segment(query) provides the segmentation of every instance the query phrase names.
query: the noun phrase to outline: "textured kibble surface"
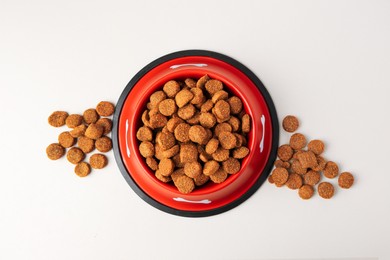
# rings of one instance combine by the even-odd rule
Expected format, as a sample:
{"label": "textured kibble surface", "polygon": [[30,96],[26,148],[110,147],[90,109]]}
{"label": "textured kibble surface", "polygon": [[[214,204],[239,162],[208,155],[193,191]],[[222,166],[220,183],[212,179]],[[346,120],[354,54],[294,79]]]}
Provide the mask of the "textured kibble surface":
{"label": "textured kibble surface", "polygon": [[[58,137],[58,142],[48,146],[46,152],[48,157],[53,160],[59,159],[66,154],[66,158],[70,163],[75,164],[74,173],[80,177],[87,177],[91,172],[91,168],[100,169],[106,166],[108,162],[107,156],[100,154],[95,154],[89,157],[88,153],[92,152],[95,148],[100,152],[105,153],[111,151],[113,146],[111,138],[107,135],[111,132],[113,121],[108,117],[114,113],[115,107],[111,102],[103,101],[97,104],[96,108],[89,108],[83,111],[82,114],[69,114],[64,111],[56,111],[51,114],[48,119],[48,123],[53,126],[58,127],[66,125],[69,129],[60,133]],[[143,127],[137,134],[137,138],[142,140],[148,142],[153,140],[153,131],[148,127]],[[147,165],[157,171],[157,162],[151,156],[147,158]],[[154,154],[154,148],[145,143],[144,156]],[[144,120],[149,123],[149,116]],[[155,99],[162,99],[161,95]]]}
{"label": "textured kibble surface", "polygon": [[[318,194],[321,198],[329,199],[333,197],[336,189],[335,184],[327,181],[320,182],[323,177],[330,179],[335,179],[338,175],[337,183],[340,188],[349,189],[354,183],[354,176],[348,172],[344,172],[339,175],[339,167],[335,162],[326,160],[323,156],[325,149],[324,141],[318,139],[314,139],[307,143],[306,137],[300,133],[293,133],[299,128],[299,123],[298,118],[292,115],[288,115],[283,119],[282,124],[284,130],[289,133],[292,133],[289,140],[289,144],[281,144],[277,152],[278,158],[274,163],[275,168],[272,173],[268,178],[268,182],[278,187],[286,186],[291,189],[299,189],[298,194],[301,199],[306,200],[310,199],[314,194],[317,186]],[[234,150],[233,157],[238,159],[240,153],[244,153],[244,149],[240,147]]]}
{"label": "textured kibble surface", "polygon": [[[211,79],[207,74],[198,79],[188,78],[184,80],[170,80],[163,85],[162,89],[152,93],[140,120],[143,124],[137,129],[136,136],[140,153],[145,159],[146,164],[158,180],[165,183],[173,183],[181,193],[189,193],[210,182],[217,184],[223,182],[232,174],[237,174],[241,169],[241,161],[251,153],[247,146],[247,135],[251,130],[251,117],[245,113],[242,101],[239,97],[230,94],[228,89],[224,87],[224,83],[216,79]],[[98,147],[100,137],[96,141],[96,148],[100,151]],[[291,156],[293,152],[290,148]]]}

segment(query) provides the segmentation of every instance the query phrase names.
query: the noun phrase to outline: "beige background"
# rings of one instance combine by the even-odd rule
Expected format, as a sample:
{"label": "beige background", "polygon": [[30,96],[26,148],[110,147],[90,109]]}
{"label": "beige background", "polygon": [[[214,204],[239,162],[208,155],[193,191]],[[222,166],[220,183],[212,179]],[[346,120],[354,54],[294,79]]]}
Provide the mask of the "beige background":
{"label": "beige background", "polygon": [[[389,157],[390,37],[390,1],[157,1],[2,1],[0,5],[0,65],[1,157],[0,184],[0,259],[303,259],[390,259]],[[338,162],[342,171],[352,171],[356,177],[356,185],[350,190],[338,190],[333,200],[326,201],[316,196],[310,201],[301,201],[294,190],[278,189],[266,183],[247,201],[233,210],[218,216],[196,219],[177,217],[159,211],[145,203],[131,190],[119,172],[111,153],[109,166],[82,180],[73,174],[73,167],[64,159],[54,162],[45,158],[45,149],[62,130],[49,127],[45,121],[52,110],[63,109],[76,114],[102,100],[116,101],[128,81],[144,66],[153,60],[170,52],[194,48],[218,51],[239,60],[255,72],[265,84],[273,98],[280,118],[290,113],[298,115],[302,123],[300,131],[310,138],[321,138],[327,143],[325,157]],[[285,142],[289,136],[282,132],[281,141]]]}

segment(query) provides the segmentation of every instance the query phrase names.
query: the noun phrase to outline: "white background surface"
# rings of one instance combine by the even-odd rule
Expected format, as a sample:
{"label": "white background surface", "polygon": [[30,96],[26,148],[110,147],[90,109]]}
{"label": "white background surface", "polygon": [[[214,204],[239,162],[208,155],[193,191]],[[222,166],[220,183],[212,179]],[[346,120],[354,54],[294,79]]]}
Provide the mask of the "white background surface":
{"label": "white background surface", "polygon": [[[0,236],[0,259],[264,259],[371,258],[390,259],[389,155],[390,37],[390,1],[106,1],[2,1],[0,5],[0,98],[1,123]],[[342,171],[350,171],[356,175],[356,185],[350,190],[337,190],[334,199],[326,201],[316,196],[309,201],[301,201],[294,190],[280,189],[266,183],[247,201],[233,210],[213,217],[197,219],[178,217],[161,212],[145,203],[132,191],[119,172],[111,151],[109,166],[82,179],[74,175],[72,166],[64,159],[53,161],[46,159],[45,148],[66,128],[56,129],[47,125],[47,117],[53,110],[66,110],[71,113],[80,113],[102,100],[116,101],[127,83],[141,68],[156,58],[174,51],[193,48],[217,51],[239,60],[255,72],[267,87],[274,101],[280,118],[288,114],[298,115],[302,124],[300,131],[310,138],[320,138],[326,142],[325,158],[338,162]],[[281,131],[281,142],[287,141],[288,135]]]}

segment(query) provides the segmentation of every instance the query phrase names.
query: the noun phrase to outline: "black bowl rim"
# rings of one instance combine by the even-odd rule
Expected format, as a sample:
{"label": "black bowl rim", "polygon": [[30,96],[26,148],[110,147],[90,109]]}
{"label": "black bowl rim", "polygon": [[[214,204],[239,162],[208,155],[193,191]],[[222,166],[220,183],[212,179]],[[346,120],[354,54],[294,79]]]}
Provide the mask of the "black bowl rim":
{"label": "black bowl rim", "polygon": [[[153,61],[140,70],[129,82],[121,94],[117,103],[113,119],[113,127],[112,134],[114,155],[118,166],[123,176],[134,192],[146,202],[152,206],[160,210],[174,215],[186,217],[207,217],[225,212],[241,204],[254,194],[260,187],[268,177],[276,157],[279,140],[279,126],[278,119],[275,107],[271,97],[264,85],[260,80],[251,70],[241,63],[230,57],[216,52],[205,50],[197,50],[186,50],[174,52],[163,56]],[[191,211],[179,210],[160,203],[145,193],[132,179],[125,166],[119,149],[118,136],[118,125],[123,105],[128,95],[135,84],[149,71],[159,65],[170,60],[188,56],[201,56],[210,57],[221,60],[233,66],[243,72],[258,88],[265,100],[271,117],[272,131],[272,142],[270,155],[262,173],[253,185],[239,198],[224,206],[209,210],[201,211]]]}

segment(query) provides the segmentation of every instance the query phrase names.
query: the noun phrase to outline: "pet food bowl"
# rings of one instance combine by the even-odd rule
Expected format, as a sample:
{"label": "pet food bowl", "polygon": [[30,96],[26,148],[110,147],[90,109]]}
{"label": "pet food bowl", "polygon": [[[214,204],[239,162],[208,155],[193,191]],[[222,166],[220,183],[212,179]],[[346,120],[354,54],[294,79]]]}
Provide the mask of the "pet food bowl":
{"label": "pet food bowl", "polygon": [[[144,201],[161,210],[176,215],[190,217],[201,217],[215,215],[229,210],[245,201],[258,189],[268,176],[274,162],[278,145],[279,129],[277,115],[271,97],[260,80],[246,67],[237,61],[227,56],[214,52],[202,50],[189,50],[172,53],[155,60],[142,69],[133,77],[124,90],[117,103],[113,121],[113,139],[115,158],[122,174],[130,186]],[[223,183],[215,184],[210,181],[201,187],[196,187],[194,191],[188,194],[181,194],[172,183],[163,183],[156,178],[153,171],[147,166],[145,160],[139,153],[139,142],[136,138],[137,129],[142,125],[141,116],[152,93],[163,88],[164,83],[170,80],[176,80],[188,78],[197,79],[206,74],[224,83],[225,89],[242,99],[244,108],[251,118],[251,129],[247,137],[248,141],[247,145],[250,150],[249,155],[241,161],[241,170],[237,173],[229,176]]]}

